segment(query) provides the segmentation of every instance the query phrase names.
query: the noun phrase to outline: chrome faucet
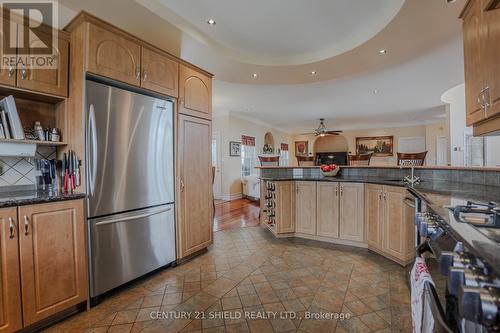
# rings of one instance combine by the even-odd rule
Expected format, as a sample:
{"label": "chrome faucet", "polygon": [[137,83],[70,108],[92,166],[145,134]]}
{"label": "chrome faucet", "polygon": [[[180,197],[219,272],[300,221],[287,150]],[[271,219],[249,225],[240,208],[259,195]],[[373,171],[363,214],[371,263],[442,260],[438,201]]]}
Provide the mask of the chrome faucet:
{"label": "chrome faucet", "polygon": [[408,176],[404,177],[404,182],[406,182],[412,186],[419,183],[421,181],[420,178],[421,177],[416,177],[414,174],[414,168],[412,165],[411,170],[411,176]]}

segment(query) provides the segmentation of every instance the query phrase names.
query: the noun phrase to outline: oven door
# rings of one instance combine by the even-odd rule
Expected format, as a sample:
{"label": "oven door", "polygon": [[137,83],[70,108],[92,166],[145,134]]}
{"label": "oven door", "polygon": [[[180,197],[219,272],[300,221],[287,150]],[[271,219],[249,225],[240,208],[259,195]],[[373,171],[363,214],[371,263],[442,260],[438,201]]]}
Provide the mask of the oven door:
{"label": "oven door", "polygon": [[430,303],[430,307],[432,311],[432,315],[434,320],[434,332],[445,332],[449,333],[460,332],[457,324],[456,299],[447,295],[447,277],[440,273],[439,262],[440,253],[443,251],[452,251],[457,242],[445,232],[442,236],[434,240],[426,238],[422,238],[420,245],[416,248],[416,255],[424,258],[430,274],[434,282],[434,286],[430,284],[425,284],[425,301]]}

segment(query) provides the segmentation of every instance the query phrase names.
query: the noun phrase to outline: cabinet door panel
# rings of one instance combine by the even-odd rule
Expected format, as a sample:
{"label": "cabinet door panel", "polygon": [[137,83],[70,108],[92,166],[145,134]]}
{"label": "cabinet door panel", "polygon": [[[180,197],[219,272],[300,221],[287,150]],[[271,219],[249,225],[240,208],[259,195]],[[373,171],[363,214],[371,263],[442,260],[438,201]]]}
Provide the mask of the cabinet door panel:
{"label": "cabinet door panel", "polygon": [[339,184],[335,182],[317,182],[317,235],[326,237],[337,238],[339,237],[339,192]]}
{"label": "cabinet door panel", "polygon": [[500,8],[487,10],[483,14],[483,21],[485,32],[484,55],[484,67],[486,78],[486,84],[489,88],[488,93],[489,100],[488,101],[490,105],[487,110],[487,117],[491,117],[500,114],[500,32]]}
{"label": "cabinet door panel", "polygon": [[178,226],[178,258],[183,258],[210,245],[213,241],[212,214],[212,200],[211,141],[212,137],[211,130],[211,121],[180,115],[179,119],[178,156],[178,185],[180,189],[178,203],[179,207]]}
{"label": "cabinet door panel", "polygon": [[[22,328],[21,290],[20,286],[19,263],[18,233],[17,224],[17,208],[0,209],[0,333],[14,332]],[[13,228],[11,233],[11,227]]]}
{"label": "cabinet door panel", "polygon": [[[5,69],[3,65],[0,69],[0,84],[5,85],[12,86],[16,86],[16,70],[15,68],[16,64],[12,62],[12,66],[7,67]],[[11,32],[12,39],[16,41],[17,29],[17,24],[12,23],[4,17],[1,18],[0,35],[0,41],[4,42],[4,25],[10,25],[10,30],[15,30]],[[0,45],[0,58],[3,61],[5,55],[3,45]],[[11,55],[15,62],[15,55],[8,54],[10,60]]]}
{"label": "cabinet door panel", "polygon": [[316,235],[316,183],[312,181],[296,181],[296,202],[295,206],[296,208],[295,212],[296,224],[296,232],[306,234],[312,235]]}
{"label": "cabinet door panel", "polygon": [[465,83],[466,107],[466,119],[467,127],[482,120],[485,118],[485,113],[478,102],[479,95],[484,85],[484,77],[482,69],[483,60],[481,51],[483,46],[482,19],[482,14],[481,1],[472,1],[471,6],[464,18],[463,25],[464,53]]}
{"label": "cabinet door panel", "polygon": [[364,241],[364,184],[345,183],[340,185],[340,239],[360,242]]}
{"label": "cabinet door panel", "polygon": [[141,47],[133,41],[97,26],[89,23],[88,40],[87,71],[114,79],[133,85],[140,86],[140,77],[141,70],[140,65]]}
{"label": "cabinet door panel", "polygon": [[20,236],[20,254],[24,326],[29,325],[79,303],[83,302],[87,297],[87,277],[84,214],[82,200],[76,200],[49,204],[25,206],[19,208],[19,219],[22,232]]}
{"label": "cabinet door panel", "polygon": [[177,97],[178,95],[178,68],[179,66],[177,62],[158,52],[142,47],[142,58],[141,63],[143,74],[141,84],[142,87],[148,89],[170,96]]}
{"label": "cabinet door panel", "polygon": [[290,233],[295,232],[294,209],[295,205],[294,204],[295,199],[294,186],[294,182],[290,181],[288,182],[276,182],[277,186],[277,206],[279,210],[277,213],[277,233]]}
{"label": "cabinet door panel", "polygon": [[377,185],[368,184],[366,187],[365,218],[367,231],[366,232],[367,242],[370,247],[381,250],[382,248],[382,233],[383,209],[382,202],[383,186]]}
{"label": "cabinet door panel", "polygon": [[179,96],[179,112],[183,114],[209,119],[211,119],[212,97],[212,89],[211,78],[184,65],[180,65]]}
{"label": "cabinet door panel", "polygon": [[[17,70],[17,83],[18,87],[31,90],[59,96],[68,96],[68,90],[69,41],[60,38],[58,41],[58,47],[53,52],[56,57],[54,60],[57,67],[53,69],[39,69],[28,66],[25,68],[22,67]],[[40,45],[41,40],[37,38],[30,42],[30,50]]]}

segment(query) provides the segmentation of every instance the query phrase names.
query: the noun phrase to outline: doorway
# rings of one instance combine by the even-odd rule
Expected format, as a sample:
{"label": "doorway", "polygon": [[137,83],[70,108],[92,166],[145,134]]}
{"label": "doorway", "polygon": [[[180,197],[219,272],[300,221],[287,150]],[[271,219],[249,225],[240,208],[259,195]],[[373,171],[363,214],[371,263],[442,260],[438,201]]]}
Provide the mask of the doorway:
{"label": "doorway", "polygon": [[446,136],[440,136],[436,138],[437,142],[436,143],[436,165],[439,166],[444,166],[448,165],[448,140]]}

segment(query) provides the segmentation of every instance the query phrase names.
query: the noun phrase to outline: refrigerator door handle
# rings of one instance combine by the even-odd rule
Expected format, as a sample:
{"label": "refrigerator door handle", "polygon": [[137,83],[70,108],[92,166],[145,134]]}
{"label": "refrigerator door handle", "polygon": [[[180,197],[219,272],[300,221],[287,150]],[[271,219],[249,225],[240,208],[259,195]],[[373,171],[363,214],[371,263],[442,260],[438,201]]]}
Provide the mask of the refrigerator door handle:
{"label": "refrigerator door handle", "polygon": [[166,212],[171,210],[173,208],[169,207],[168,208],[164,208],[160,210],[155,210],[157,211],[142,214],[138,215],[128,216],[126,217],[107,220],[100,222],[98,222],[94,225],[97,226],[110,224],[124,222],[131,220],[135,220],[148,217]]}
{"label": "refrigerator door handle", "polygon": [[94,192],[95,184],[95,174],[97,167],[97,140],[96,125],[94,105],[90,103],[89,112],[89,125],[88,132],[89,142],[88,146],[92,153],[88,155],[91,159],[90,163],[91,167],[89,170],[89,188],[91,196]]}

